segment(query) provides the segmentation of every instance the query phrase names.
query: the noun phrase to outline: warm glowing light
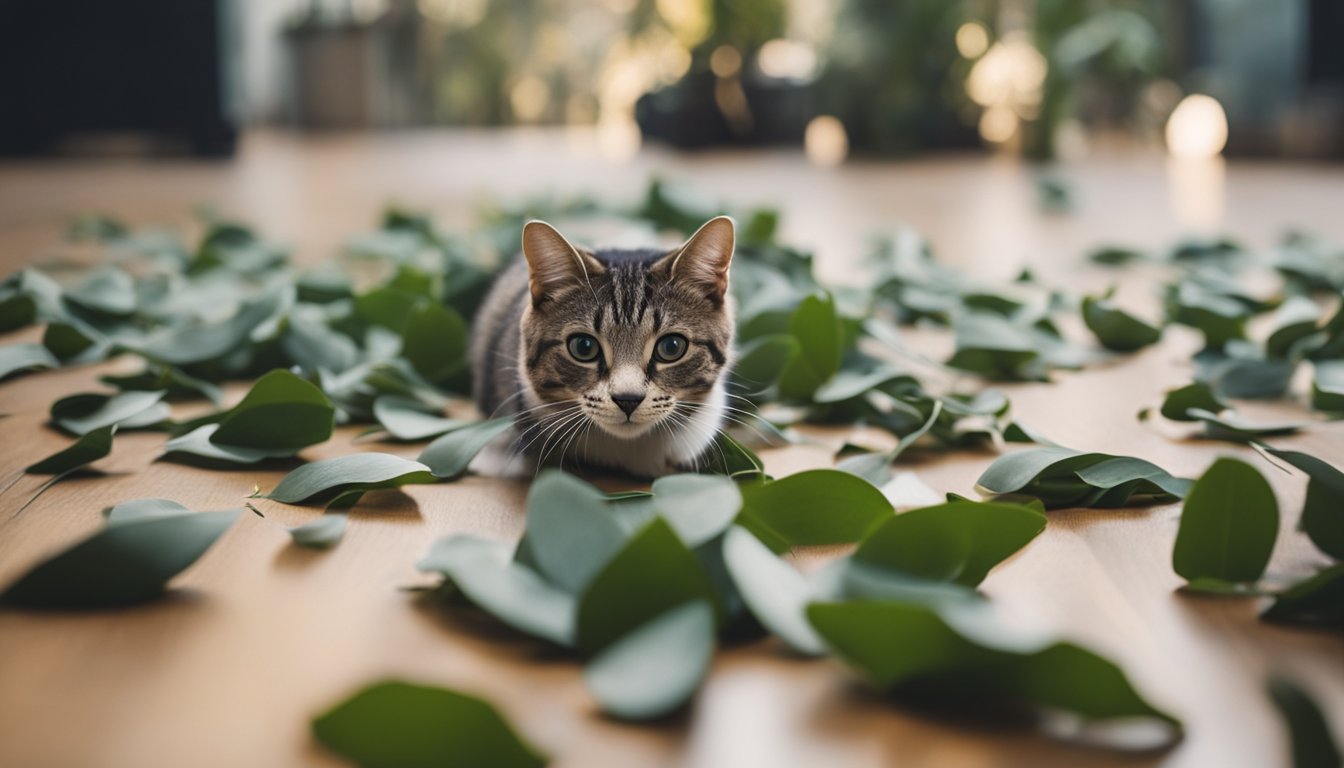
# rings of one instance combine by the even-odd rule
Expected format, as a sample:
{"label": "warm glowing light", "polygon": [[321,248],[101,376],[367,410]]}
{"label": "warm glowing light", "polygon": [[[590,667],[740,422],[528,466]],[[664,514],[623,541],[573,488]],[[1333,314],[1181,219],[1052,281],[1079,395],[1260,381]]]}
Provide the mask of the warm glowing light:
{"label": "warm glowing light", "polygon": [[734,76],[740,71],[742,63],[742,57],[740,53],[735,47],[728,45],[721,45],[712,52],[710,59],[710,68],[715,75],[721,78],[728,78]]}
{"label": "warm glowing light", "polygon": [[968,22],[961,25],[956,32],[955,40],[958,51],[964,57],[970,59],[978,58],[987,51],[989,43],[988,31],[981,24],[974,22]]}
{"label": "warm glowing light", "polygon": [[482,20],[487,9],[487,0],[418,0],[417,7],[424,16],[438,23],[455,28],[466,28],[474,26]]}
{"label": "warm glowing light", "polygon": [[1005,106],[997,105],[986,109],[980,119],[978,127],[981,137],[985,140],[992,143],[1003,143],[1011,139],[1017,130],[1018,122],[1018,117],[1012,109]]}
{"label": "warm glowing light", "polygon": [[528,75],[517,81],[510,91],[510,103],[514,114],[521,122],[535,122],[540,119],[545,111],[550,99],[550,90],[544,81],[533,75]]}
{"label": "warm glowing light", "polygon": [[807,125],[804,138],[805,153],[809,161],[816,166],[829,168],[839,166],[847,157],[849,148],[847,134],[843,125],[837,118],[827,115],[814,117]]}
{"label": "warm glowing light", "polygon": [[1166,125],[1166,141],[1169,152],[1178,158],[1210,158],[1219,155],[1227,144],[1228,128],[1226,114],[1218,101],[1208,95],[1192,94],[1182,99],[1170,116]]}
{"label": "warm glowing light", "polygon": [[687,47],[693,47],[704,39],[710,30],[711,20],[704,3],[700,0],[657,0],[656,5],[658,12],[668,24],[680,42]]}
{"label": "warm glowing light", "polygon": [[966,82],[967,92],[971,99],[982,106],[1009,106],[1019,110],[1034,107],[1040,103],[1042,88],[1048,68],[1046,58],[1024,37],[1013,37],[994,44],[973,66]]}
{"label": "warm glowing light", "polygon": [[817,59],[814,49],[805,43],[782,39],[775,39],[766,42],[759,51],[757,62],[761,72],[767,76],[776,78],[804,80],[810,78],[815,71]]}
{"label": "warm glowing light", "polygon": [[668,83],[677,81],[689,70],[692,60],[690,52],[679,44],[673,42],[663,47],[658,56],[658,73],[662,81]]}
{"label": "warm glowing light", "polygon": [[605,159],[615,162],[626,162],[638,153],[642,143],[642,133],[633,119],[625,118],[623,119],[607,119],[600,122],[597,128],[599,152]]}

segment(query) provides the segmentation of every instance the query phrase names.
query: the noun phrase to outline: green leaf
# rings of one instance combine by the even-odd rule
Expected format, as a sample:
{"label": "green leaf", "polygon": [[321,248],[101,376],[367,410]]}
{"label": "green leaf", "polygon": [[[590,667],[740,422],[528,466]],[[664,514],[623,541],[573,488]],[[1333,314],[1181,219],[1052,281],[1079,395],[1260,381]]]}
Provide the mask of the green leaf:
{"label": "green leaf", "polygon": [[862,601],[811,604],[807,615],[816,629],[840,658],[863,673],[878,689],[915,698],[930,698],[974,704],[988,700],[1025,702],[1072,716],[1088,726],[1139,719],[1161,726],[1160,744],[1169,743],[1180,734],[1180,721],[1146,703],[1115,664],[1073,643],[1015,639],[1001,631],[967,631],[971,626],[984,626],[984,619],[965,613],[954,623],[931,607],[907,603]]}
{"label": "green leaf", "polygon": [[864,479],[872,485],[882,487],[891,481],[893,475],[891,464],[908,448],[932,429],[938,421],[943,412],[944,400],[935,400],[928,417],[920,427],[900,437],[896,445],[889,451],[851,457],[837,463],[836,469],[853,474]]}
{"label": "green leaf", "polygon": [[839,370],[844,348],[843,331],[836,310],[833,298],[828,295],[805,297],[791,317],[788,331],[798,342],[800,352],[789,360],[779,378],[779,392],[781,397],[791,400],[807,400]]}
{"label": "green leaf", "polygon": [[305,524],[288,529],[294,544],[303,547],[317,549],[326,549],[335,546],[342,538],[346,529],[347,515],[343,512],[328,512]]}
{"label": "green leaf", "polygon": [[533,565],[552,583],[570,593],[581,594],[601,570],[626,544],[626,535],[609,511],[606,497],[594,487],[559,470],[547,470],[540,473],[530,489],[527,500],[527,532],[519,546],[526,549],[525,561]]}
{"label": "green leaf", "polygon": [[721,430],[703,454],[696,469],[701,472],[725,475],[732,477],[764,473],[764,464],[755,453]]}
{"label": "green leaf", "polygon": [[889,386],[894,383],[907,383],[914,386],[918,386],[917,380],[905,371],[890,367],[883,367],[867,373],[859,373],[841,370],[813,394],[813,401],[820,404],[838,403],[865,395],[871,391]]}
{"label": "green leaf", "polygon": [[1273,330],[1265,340],[1265,354],[1272,358],[1290,358],[1294,345],[1317,331],[1317,323],[1320,317],[1320,309],[1314,301],[1304,296],[1290,296],[1276,311],[1271,321]]}
{"label": "green leaf", "polygon": [[436,439],[424,448],[419,458],[438,479],[454,479],[463,474],[472,460],[485,446],[511,428],[513,424],[512,417],[485,421],[459,428]]}
{"label": "green leaf", "polygon": [[1337,560],[1344,560],[1344,472],[1316,457],[1301,452],[1275,449],[1266,447],[1268,453],[1287,462],[1309,476],[1304,505],[1299,520],[1299,529],[1306,533],[1319,549]]}
{"label": "green leaf", "polygon": [[267,459],[294,456],[294,451],[288,448],[278,449],[267,449],[245,448],[216,444],[211,438],[219,428],[219,424],[205,424],[185,434],[168,440],[164,446],[164,457],[188,463],[199,463],[207,466],[213,463],[232,464],[255,464]]}
{"label": "green leaf", "polygon": [[24,607],[74,609],[115,607],[148,601],[161,595],[168,581],[196,561],[237,518],[239,510],[138,518],[111,525],[31,569],[0,594],[0,602]]}
{"label": "green leaf", "polygon": [[247,342],[252,331],[279,311],[285,302],[283,291],[270,291],[257,299],[243,305],[233,317],[220,323],[191,325],[166,329],[147,338],[142,342],[127,346],[152,360],[175,366],[194,364],[218,359],[237,349]]}
{"label": "green leaf", "polygon": [[112,424],[87,432],[71,445],[46,458],[27,467],[25,473],[60,475],[103,458],[110,454],[114,436],[117,426]]}
{"label": "green leaf", "polygon": [[1278,505],[1271,488],[1257,470],[1242,461],[1221,457],[1198,480],[1186,498],[1173,553],[1173,566],[1177,574],[1190,581],[1198,579],[1214,579],[1232,582],[1250,582],[1261,578],[1268,563],[1278,531]]}
{"label": "green leaf", "polygon": [[579,600],[576,629],[577,646],[587,654],[601,651],[639,627],[672,609],[691,601],[704,600],[718,604],[711,581],[697,559],[684,545],[665,521],[656,517],[632,537],[623,549],[597,574]]}
{"label": "green leaf", "polygon": [[1262,613],[1262,618],[1268,621],[1334,628],[1344,627],[1344,562],[1321,571],[1313,576],[1298,583],[1281,593],[1273,604]]}
{"label": "green leaf", "polygon": [[394,681],[372,684],[313,720],[313,735],[325,747],[356,764],[370,768],[539,768],[549,759],[521,739],[493,706],[478,698],[447,689]]}
{"label": "green leaf", "polygon": [[467,361],[468,331],[466,323],[458,313],[450,308],[433,302],[427,302],[415,308],[408,318],[403,335],[402,354],[420,374],[433,383],[445,383],[466,369]]}
{"label": "green leaf", "polygon": [[100,377],[100,381],[124,391],[130,390],[145,391],[165,391],[168,397],[204,397],[219,406],[223,399],[222,392],[218,386],[207,381],[188,375],[176,368],[149,364],[141,372],[125,375],[105,375]]}
{"label": "green leaf", "polygon": [[1206,435],[1211,438],[1240,442],[1244,442],[1263,437],[1279,436],[1293,433],[1313,424],[1309,421],[1301,421],[1257,423],[1247,421],[1234,411],[1226,411],[1219,415],[1195,407],[1187,410],[1187,415],[1204,422]]}
{"label": "green leaf", "polygon": [[1329,724],[1317,703],[1306,691],[1296,684],[1284,678],[1277,677],[1268,681],[1267,690],[1272,700],[1288,727],[1292,749],[1292,763],[1295,768],[1337,768],[1344,762],[1344,758],[1331,733]]}
{"label": "green leaf", "polygon": [[1311,401],[1311,407],[1316,410],[1329,412],[1344,413],[1344,360],[1315,361]]}
{"label": "green leaf", "polygon": [[373,413],[375,418],[390,435],[398,440],[409,441],[417,441],[447,433],[473,423],[467,420],[447,418],[415,399],[397,395],[383,395],[374,400]]}
{"label": "green leaf", "polygon": [[805,607],[816,596],[802,574],[772,553],[769,548],[744,528],[735,525],[726,532],[723,542],[723,556],[730,575],[744,602],[758,621],[797,652],[806,655],[820,655],[825,651],[822,642],[806,619]]}
{"label": "green leaf", "polygon": [[167,517],[176,515],[191,514],[191,510],[183,505],[168,499],[146,498],[123,501],[104,510],[104,517],[108,525],[114,525],[133,520],[148,518]]}
{"label": "green leaf", "polygon": [[1094,263],[1110,266],[1119,266],[1146,259],[1144,253],[1136,249],[1117,246],[1103,246],[1095,249],[1088,254],[1087,258]]}
{"label": "green leaf", "polygon": [[515,561],[510,544],[464,535],[441,538],[416,566],[421,572],[440,572],[470,601],[514,629],[565,646],[574,645],[576,604],[574,596],[550,584],[530,568]]}
{"label": "green leaf", "polygon": [[425,464],[389,454],[369,452],[353,454],[305,464],[288,473],[270,494],[264,497],[283,503],[296,504],[329,500],[348,492],[400,487],[407,484],[434,483],[437,479]]}
{"label": "green leaf", "polygon": [[87,362],[103,358],[107,352],[108,344],[92,329],[71,323],[49,323],[44,331],[42,343],[55,357],[64,363]]}
{"label": "green leaf", "polygon": [[1155,465],[1140,459],[1099,453],[1083,453],[1059,446],[1047,446],[1017,451],[997,458],[977,481],[977,487],[983,494],[996,496],[1015,495],[1040,499],[1047,509],[1074,507],[1114,508],[1149,503],[1163,503],[1181,498],[1188,491],[1189,481],[1174,477]]}
{"label": "green leaf", "polygon": [[1179,388],[1167,391],[1160,411],[1162,416],[1173,421],[1198,421],[1197,417],[1190,415],[1192,408],[1214,413],[1219,413],[1229,408],[1228,404],[1221,400],[1206,383],[1197,382]]}
{"label": "green leaf", "polygon": [[68,396],[57,401],[51,406],[50,413],[52,423],[70,434],[80,436],[109,425],[118,425],[124,428],[144,426],[161,421],[166,415],[158,408],[165,394],[161,391],[155,392],[131,391],[113,395],[91,393]]}
{"label": "green leaf", "polygon": [[659,478],[652,483],[652,505],[655,512],[669,523],[680,539],[692,548],[708,542],[722,533],[730,526],[743,505],[742,496],[736,483],[727,477],[712,475],[679,474]]}
{"label": "green leaf", "polygon": [[105,266],[97,269],[91,273],[79,284],[67,290],[64,295],[66,300],[88,309],[108,315],[117,316],[131,315],[136,310],[137,300],[134,283],[130,275],[117,267]]}
{"label": "green leaf", "polygon": [[286,370],[278,369],[265,374],[257,381],[242,401],[225,415],[209,439],[218,446],[294,452],[329,439],[334,427],[335,408],[320,389]]}
{"label": "green leaf", "polygon": [[715,619],[713,607],[706,601],[696,600],[672,609],[617,640],[600,652],[585,666],[583,674],[585,684],[605,713],[625,720],[644,720],[663,716],[677,709],[690,699],[708,671],[715,646]]}
{"label": "green leaf", "polygon": [[775,383],[792,360],[801,353],[800,343],[791,335],[782,333],[764,336],[750,341],[742,349],[732,371],[732,376],[739,390],[754,394],[761,393]]}
{"label": "green leaf", "polygon": [[738,522],[759,536],[762,529],[770,536],[793,546],[827,545],[857,541],[878,523],[892,515],[893,507],[877,488],[857,476],[837,470],[819,469],[799,473],[774,481],[765,480],[742,485],[743,507]]}
{"label": "green leaf", "polygon": [[0,346],[0,381],[14,374],[37,368],[60,368],[60,362],[43,345],[35,343],[16,343]]}
{"label": "green leaf", "polygon": [[978,586],[992,568],[1018,551],[1046,528],[1046,515],[1022,505],[985,502],[954,501],[939,505],[904,512],[886,521],[866,535],[852,557],[855,562],[935,581],[950,581],[970,587]]}
{"label": "green leaf", "polygon": [[1155,343],[1161,338],[1161,329],[1136,318],[1128,313],[1115,307],[1109,300],[1086,296],[1082,304],[1082,317],[1088,328],[1094,333],[1101,344],[1108,349],[1123,352],[1132,352]]}
{"label": "green leaf", "polygon": [[1042,375],[1032,367],[1041,355],[1031,335],[1001,316],[987,313],[968,313],[957,320],[955,325],[956,351],[946,364],[951,367],[969,371],[990,379],[998,380],[1039,379]]}
{"label": "green leaf", "polygon": [[1295,361],[1249,357],[1230,357],[1209,365],[1202,375],[1219,395],[1237,398],[1276,399],[1285,395],[1297,365]]}

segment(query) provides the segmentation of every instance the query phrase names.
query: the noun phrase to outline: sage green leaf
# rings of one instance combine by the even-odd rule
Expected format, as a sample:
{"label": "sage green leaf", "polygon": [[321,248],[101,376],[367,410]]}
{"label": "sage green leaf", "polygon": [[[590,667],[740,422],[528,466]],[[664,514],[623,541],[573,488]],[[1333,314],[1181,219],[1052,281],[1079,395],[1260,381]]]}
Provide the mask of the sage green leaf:
{"label": "sage green leaf", "polygon": [[123,501],[104,510],[105,521],[109,525],[119,524],[124,522],[146,518],[168,517],[178,515],[190,514],[191,510],[179,503],[167,499],[147,498]]}
{"label": "sage green leaf", "polygon": [[110,346],[96,331],[81,324],[70,323],[49,323],[44,332],[42,343],[56,358],[67,364],[74,363],[92,362],[104,358]]}
{"label": "sage green leaf", "polygon": [[1083,481],[1092,487],[1107,490],[1107,494],[1098,501],[1097,506],[1123,506],[1127,503],[1129,495],[1122,497],[1115,495],[1122,491],[1147,496],[1167,495],[1180,499],[1188,493],[1194,483],[1188,479],[1174,477],[1153,463],[1133,457],[1115,456],[1076,470],[1075,474]]}
{"label": "sage green leaf", "polygon": [[692,601],[703,600],[718,604],[711,581],[698,560],[661,518],[655,518],[632,537],[622,550],[613,557],[591,582],[579,600],[576,628],[576,645],[586,653],[599,652],[637,628],[676,607]]}
{"label": "sage green leaf", "polygon": [[893,514],[893,508],[879,489],[857,476],[837,470],[818,469],[798,473],[775,481],[763,480],[742,485],[743,507],[738,522],[759,536],[761,530],[791,546],[830,545],[857,541],[876,525]]}
{"label": "sage green leaf", "polygon": [[8,333],[35,323],[38,315],[36,300],[31,296],[0,291],[0,333]]}
{"label": "sage green leaf", "polygon": [[232,318],[219,323],[192,325],[166,329],[128,347],[152,360],[169,365],[180,366],[219,359],[246,343],[253,330],[269,319],[284,306],[287,297],[283,291],[273,290],[243,305]]}
{"label": "sage green leaf", "polygon": [[229,410],[209,439],[217,445],[240,448],[272,451],[287,450],[292,454],[306,447],[323,442],[330,438],[334,427],[335,409],[330,400],[317,387],[286,370],[278,369],[265,374],[257,381],[239,404]]}
{"label": "sage green leaf", "polygon": [[400,334],[406,329],[409,320],[417,305],[423,301],[424,296],[420,293],[388,287],[374,289],[358,297],[355,301],[355,311],[366,323],[386,328]]}
{"label": "sage green leaf", "polygon": [[743,503],[737,484],[727,477],[712,475],[678,474],[659,478],[652,483],[652,506],[655,512],[669,523],[680,539],[689,547],[697,547],[723,533],[736,517]]}
{"label": "sage green leaf", "polygon": [[70,434],[81,436],[105,426],[116,425],[126,428],[145,426],[162,420],[163,412],[157,408],[165,395],[163,391],[153,392],[130,391],[114,395],[92,393],[72,395],[58,400],[51,406],[50,413],[52,423]]}
{"label": "sage green leaf", "polygon": [[419,460],[429,467],[433,474],[439,479],[454,479],[463,474],[472,460],[486,445],[513,427],[512,417],[494,419],[459,428],[434,440],[420,453]]}
{"label": "sage green leaf", "polygon": [[46,458],[27,467],[25,473],[60,475],[103,458],[110,454],[116,427],[114,423],[86,433],[69,446]]}
{"label": "sage green leaf", "polygon": [[1021,549],[1046,528],[1046,516],[1040,512],[1021,505],[986,502],[953,501],[944,504],[907,511],[887,520],[866,535],[852,557],[858,563],[935,581],[949,581],[972,587],[979,585],[991,569]]}
{"label": "sage green leaf", "polygon": [[1108,266],[1119,266],[1146,259],[1143,252],[1132,248],[1116,246],[1101,246],[1090,252],[1087,257],[1091,262]]}
{"label": "sage green leaf", "polygon": [[1316,701],[1300,685],[1281,677],[1275,677],[1268,682],[1267,689],[1270,697],[1288,727],[1290,738],[1293,768],[1336,768],[1344,763],[1344,758],[1331,733],[1329,724]]}
{"label": "sage green leaf", "polygon": [[691,698],[708,672],[715,645],[715,619],[713,607],[706,601],[696,600],[672,609],[612,643],[589,661],[583,672],[584,683],[605,713],[624,720],[644,720],[663,716],[679,708]]}
{"label": "sage green leaf", "polygon": [[918,386],[917,381],[907,372],[891,367],[885,367],[866,373],[855,373],[841,370],[813,394],[813,401],[820,404],[838,403],[865,395],[871,391],[885,387],[897,382]]}
{"label": "sage green leaf", "polygon": [[289,472],[265,498],[291,504],[329,500],[348,492],[400,487],[407,484],[434,483],[437,479],[427,466],[419,462],[388,454],[369,452],[349,455],[308,463]]}
{"label": "sage green leaf", "polygon": [[764,474],[764,465],[760,458],[752,451],[721,430],[701,457],[696,467],[697,471],[734,477]]}
{"label": "sage green leaf", "polygon": [[1291,434],[1311,425],[1311,421],[1300,421],[1257,423],[1245,420],[1234,411],[1226,411],[1221,414],[1216,414],[1196,408],[1192,408],[1187,411],[1187,415],[1204,422],[1206,435],[1211,438],[1239,442],[1245,442],[1264,437],[1278,436]]}
{"label": "sage green leaf", "polygon": [[758,539],[744,528],[735,525],[726,532],[723,542],[723,557],[732,579],[744,602],[759,622],[797,652],[804,655],[820,655],[825,651],[822,642],[806,619],[805,608],[816,596],[804,575],[778,557]]}
{"label": "sage green leaf", "polygon": [[997,458],[977,481],[977,488],[982,494],[1000,497],[1012,495],[1039,499],[1047,509],[1075,507],[1113,508],[1149,503],[1163,503],[1181,498],[1188,488],[1188,481],[1173,476],[1149,462],[1130,457],[1119,457],[1101,453],[1083,453],[1059,446],[1046,446],[1018,451]]}
{"label": "sage green leaf", "polygon": [[282,351],[302,370],[309,373],[323,370],[336,373],[347,371],[358,364],[361,354],[359,347],[350,337],[331,328],[321,311],[314,311],[310,306],[298,305],[289,314],[285,330],[279,341]]}
{"label": "sage green leaf", "polygon": [[1311,407],[1316,410],[1340,413],[1344,413],[1344,360],[1315,361],[1311,401]]}
{"label": "sage green leaf", "polygon": [[789,333],[798,341],[799,353],[791,358],[779,376],[779,395],[787,400],[807,400],[839,370],[844,350],[843,332],[833,298],[828,295],[815,295],[804,298],[789,320]]}
{"label": "sage green leaf", "polygon": [[398,440],[415,441],[437,436],[471,424],[468,420],[447,418],[415,399],[397,395],[383,395],[374,400],[373,413],[375,418],[390,435]]}
{"label": "sage green leaf", "polygon": [[1296,361],[1256,358],[1232,357],[1211,365],[1202,375],[1219,395],[1236,398],[1274,399],[1283,397],[1286,393],[1297,365]]}
{"label": "sage green leaf", "polygon": [[1109,300],[1086,296],[1082,304],[1082,315],[1084,322],[1104,347],[1115,351],[1132,352],[1155,343],[1161,338],[1161,329],[1139,319],[1113,305]]}
{"label": "sage green leaf", "polygon": [[237,518],[239,510],[145,517],[111,525],[31,569],[0,594],[0,603],[32,608],[78,609],[115,607],[148,601],[161,595],[168,581],[196,561]]}
{"label": "sage green leaf", "polygon": [[506,543],[462,535],[441,538],[416,566],[421,572],[439,572],[471,602],[512,628],[563,646],[573,646],[575,633],[576,597],[550,584],[531,568],[512,558],[512,546]]}
{"label": "sage green leaf", "polygon": [[1319,549],[1337,560],[1344,560],[1344,472],[1314,456],[1296,451],[1281,450],[1265,447],[1268,453],[1287,462],[1307,474],[1309,478],[1305,499],[1298,526]]}
{"label": "sage green leaf", "polygon": [[1039,359],[1040,353],[1032,336],[1003,317],[986,313],[967,313],[955,322],[956,351],[946,364],[951,367],[969,371],[993,380],[1041,379],[1042,375],[1031,366]]}
{"label": "sage green leaf", "polygon": [[1317,331],[1317,324],[1320,318],[1320,309],[1314,301],[1304,296],[1290,296],[1279,307],[1271,320],[1272,330],[1265,342],[1265,354],[1272,358],[1289,358],[1296,344]]}
{"label": "sage green leaf", "polygon": [[1175,421],[1198,421],[1197,417],[1189,415],[1193,408],[1217,414],[1231,407],[1218,397],[1207,383],[1196,382],[1167,392],[1160,411],[1163,417]]}
{"label": "sage green leaf", "polygon": [[1230,458],[1219,458],[1198,480],[1186,498],[1173,553],[1173,567],[1177,574],[1188,580],[1213,579],[1231,582],[1251,582],[1261,578],[1268,563],[1278,531],[1278,505],[1272,490],[1258,471],[1244,462]]}
{"label": "sage green leaf", "polygon": [[189,375],[176,368],[149,364],[141,372],[127,375],[105,375],[100,377],[100,381],[123,391],[133,390],[140,391],[165,391],[168,397],[204,397],[217,405],[223,401],[223,394],[218,386],[209,382]]}
{"label": "sage green leaf", "polygon": [[625,545],[627,537],[609,510],[605,495],[589,484],[559,470],[547,470],[539,474],[529,491],[527,502],[527,532],[519,546],[528,550],[524,558],[553,584],[570,593],[581,594],[601,570]]}
{"label": "sage green leaf", "polygon": [[786,333],[765,336],[755,339],[744,345],[732,370],[732,377],[739,390],[754,394],[760,393],[774,384],[793,358],[801,354],[801,348],[797,339]]}
{"label": "sage green leaf", "polygon": [[43,345],[35,343],[16,343],[0,346],[0,381],[14,374],[37,368],[60,368],[60,361],[55,357]]}
{"label": "sage green leaf", "polygon": [[85,308],[108,315],[119,316],[131,315],[135,310],[137,303],[134,283],[130,275],[123,270],[113,266],[104,266],[93,271],[79,284],[67,290],[63,295],[66,300]]}
{"label": "sage green leaf", "polygon": [[495,708],[483,700],[456,691],[398,681],[384,681],[365,688],[313,720],[312,727],[315,738],[328,749],[358,765],[370,768],[537,768],[549,762],[547,757],[522,740]]}
{"label": "sage green leaf", "polygon": [[944,702],[961,700],[969,704],[989,700],[1024,702],[1071,716],[1089,727],[1140,719],[1156,725],[1154,747],[1169,743],[1180,735],[1180,721],[1149,704],[1137,693],[1119,667],[1099,655],[1071,643],[1014,640],[990,627],[968,634],[966,621],[951,622],[930,606],[896,602],[860,601],[812,604],[808,609],[808,618],[830,648],[847,664],[856,668],[879,689],[912,698],[934,697]]}
{"label": "sage green leaf", "polygon": [[1244,304],[1230,298],[1189,283],[1182,283],[1172,301],[1168,312],[1174,322],[1196,328],[1204,334],[1207,348],[1219,349],[1232,340],[1245,338],[1247,317],[1251,314]]}
{"label": "sage green leaf", "polygon": [[1344,563],[1339,563],[1299,582],[1280,594],[1273,604],[1261,614],[1266,621],[1332,628],[1344,628]]}
{"label": "sage green leaf", "polygon": [[303,547],[317,549],[325,549],[333,547],[340,541],[344,534],[348,518],[345,512],[328,512],[313,520],[299,526],[288,529],[294,544]]}
{"label": "sage green leaf", "polygon": [[168,440],[164,446],[164,456],[189,463],[202,459],[206,463],[215,462],[231,464],[255,464],[268,459],[294,456],[295,451],[288,448],[272,449],[236,447],[218,444],[211,439],[219,428],[219,424],[205,424],[187,433]]}
{"label": "sage green leaf", "polygon": [[408,318],[403,335],[402,354],[420,374],[432,383],[445,383],[466,370],[468,338],[467,324],[457,312],[450,308],[434,302],[427,302],[415,308]]}
{"label": "sage green leaf", "polygon": [[835,469],[859,476],[874,486],[882,487],[891,481],[893,474],[891,464],[909,447],[930,431],[938,421],[943,411],[944,400],[935,400],[928,417],[921,426],[910,432],[902,435],[892,450],[851,457],[837,463]]}

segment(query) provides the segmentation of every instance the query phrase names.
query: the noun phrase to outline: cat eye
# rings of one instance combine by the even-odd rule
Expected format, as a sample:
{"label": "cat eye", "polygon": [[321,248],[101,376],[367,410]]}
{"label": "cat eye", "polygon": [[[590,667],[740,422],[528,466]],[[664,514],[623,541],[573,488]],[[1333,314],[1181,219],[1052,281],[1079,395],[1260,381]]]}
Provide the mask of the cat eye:
{"label": "cat eye", "polygon": [[581,362],[593,362],[600,354],[600,346],[596,338],[591,335],[579,333],[568,337],[567,348],[572,357]]}
{"label": "cat eye", "polygon": [[660,338],[656,343],[654,351],[654,356],[657,361],[667,363],[673,362],[681,358],[686,352],[688,348],[688,340],[680,334],[669,334]]}

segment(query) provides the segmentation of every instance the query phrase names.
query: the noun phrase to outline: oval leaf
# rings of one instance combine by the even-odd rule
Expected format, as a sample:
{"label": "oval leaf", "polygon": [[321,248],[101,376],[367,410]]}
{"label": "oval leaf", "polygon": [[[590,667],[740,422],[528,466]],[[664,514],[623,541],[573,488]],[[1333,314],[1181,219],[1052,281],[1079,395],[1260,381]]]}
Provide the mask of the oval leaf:
{"label": "oval leaf", "polygon": [[434,440],[420,453],[419,460],[425,464],[436,477],[443,479],[453,479],[464,473],[471,461],[486,445],[512,427],[512,418],[501,418],[482,422],[457,429]]}
{"label": "oval leaf", "polygon": [[397,487],[408,484],[433,483],[437,480],[425,464],[389,454],[369,452],[343,456],[303,465],[287,474],[266,498],[292,504],[332,499],[347,492]]}
{"label": "oval leaf", "polygon": [[605,713],[622,719],[641,720],[663,716],[682,706],[695,692],[708,670],[715,645],[715,621],[713,607],[705,601],[694,601],[673,609],[629,633],[602,651],[585,666],[583,676],[586,685]]}
{"label": "oval leaf", "polygon": [[784,541],[790,546],[829,545],[856,541],[875,525],[893,514],[893,508],[879,489],[857,476],[839,470],[819,469],[802,472],[774,481],[763,481],[742,486],[743,504],[740,522],[755,534],[760,527],[771,538]]}
{"label": "oval leaf", "polygon": [[1173,566],[1177,574],[1192,582],[1198,579],[1213,579],[1231,582],[1251,582],[1262,576],[1270,557],[1278,531],[1278,505],[1272,490],[1259,472],[1249,465],[1236,459],[1222,458],[1214,463],[1195,484],[1186,499],[1173,553]]}

